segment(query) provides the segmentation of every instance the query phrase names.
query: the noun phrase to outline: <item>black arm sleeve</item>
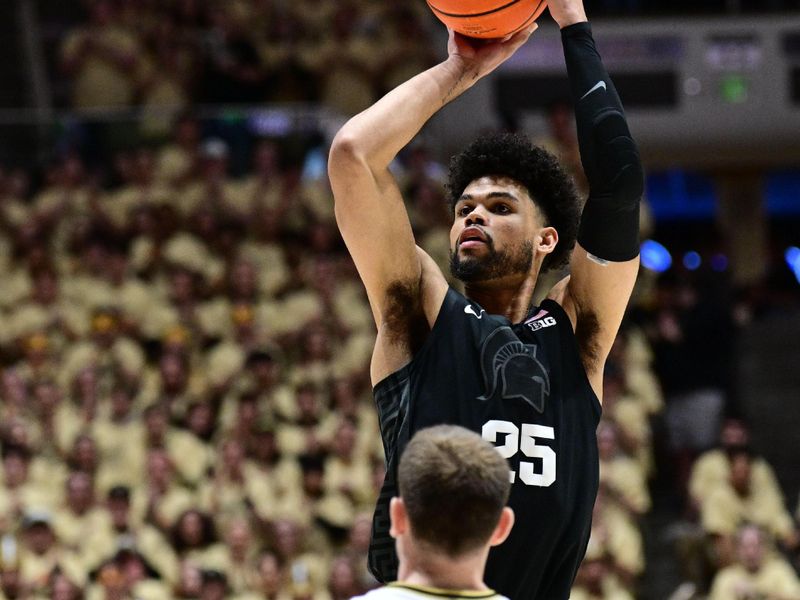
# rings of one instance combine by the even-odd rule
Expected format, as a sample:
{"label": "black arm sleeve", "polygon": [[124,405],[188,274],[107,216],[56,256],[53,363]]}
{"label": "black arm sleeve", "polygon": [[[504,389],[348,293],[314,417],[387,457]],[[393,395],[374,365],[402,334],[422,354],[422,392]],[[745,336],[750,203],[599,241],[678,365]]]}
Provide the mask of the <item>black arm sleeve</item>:
{"label": "black arm sleeve", "polygon": [[631,136],[620,99],[596,49],[590,25],[584,22],[568,26],[562,30],[562,41],[575,109],[581,160],[590,188],[590,193],[581,218],[578,241],[588,252],[598,258],[610,261],[626,261],[635,258],[639,252],[639,206],[644,186],[643,172],[637,147]]}

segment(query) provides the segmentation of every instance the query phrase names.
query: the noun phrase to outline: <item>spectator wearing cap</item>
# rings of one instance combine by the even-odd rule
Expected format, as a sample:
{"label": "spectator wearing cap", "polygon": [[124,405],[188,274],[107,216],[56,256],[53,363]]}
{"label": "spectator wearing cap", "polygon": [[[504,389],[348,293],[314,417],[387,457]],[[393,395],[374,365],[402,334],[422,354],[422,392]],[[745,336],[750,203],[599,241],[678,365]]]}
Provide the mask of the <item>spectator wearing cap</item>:
{"label": "spectator wearing cap", "polygon": [[229,594],[230,589],[228,583],[228,579],[225,573],[221,571],[213,569],[206,569],[202,571],[202,583],[200,593],[199,600],[224,600]]}
{"label": "spectator wearing cap", "polygon": [[30,508],[23,517],[21,525],[22,531],[22,546],[19,553],[20,573],[24,585],[34,592],[41,592],[45,591],[50,573],[60,562],[68,557],[68,552],[59,544],[52,525],[52,516],[49,511],[36,508]]}
{"label": "spectator wearing cap", "polygon": [[800,597],[800,581],[791,566],[778,554],[770,551],[769,545],[770,541],[768,534],[757,525],[745,525],[738,530],[736,537],[736,562],[720,571],[714,579],[708,600],[744,600],[754,598],[787,599]]}

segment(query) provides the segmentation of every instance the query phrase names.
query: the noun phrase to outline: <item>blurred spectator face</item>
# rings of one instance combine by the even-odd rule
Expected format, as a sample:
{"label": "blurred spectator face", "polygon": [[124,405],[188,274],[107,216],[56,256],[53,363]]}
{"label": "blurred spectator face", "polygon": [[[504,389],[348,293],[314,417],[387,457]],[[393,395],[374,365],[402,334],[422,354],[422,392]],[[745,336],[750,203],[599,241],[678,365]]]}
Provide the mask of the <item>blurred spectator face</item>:
{"label": "blurred spectator face", "polygon": [[255,434],[253,447],[251,449],[253,455],[257,460],[263,464],[272,464],[277,456],[277,445],[274,432],[270,431],[260,431]]}
{"label": "blurred spectator face", "polygon": [[574,120],[571,107],[566,103],[559,102],[551,106],[547,115],[551,135],[559,140],[568,139],[574,136],[574,127],[573,129]]}
{"label": "blurred spectator face", "polygon": [[30,448],[30,436],[28,430],[28,426],[25,421],[17,417],[13,417],[8,420],[3,432],[3,439],[7,444],[16,446],[22,448]]}
{"label": "blurred spectator face", "polygon": [[137,151],[135,158],[134,169],[136,180],[140,185],[147,185],[152,182],[155,169],[155,159],[152,152],[148,149],[141,149]]}
{"label": "blurred spectator face", "polygon": [[161,406],[153,405],[145,411],[144,418],[144,422],[146,430],[151,442],[158,442],[162,441],[167,431],[168,425],[168,419],[166,411]]}
{"label": "blurred spectator face", "polygon": [[287,520],[279,520],[274,523],[275,543],[275,547],[277,554],[285,560],[289,559],[297,555],[300,549],[300,535],[299,526],[294,522]]}
{"label": "blurred spectator face", "polygon": [[732,460],[731,467],[730,481],[733,488],[739,495],[746,496],[750,494],[751,471],[751,459],[747,454],[741,453],[734,456]]}
{"label": "blurred spectator face", "polygon": [[79,590],[66,576],[59,572],[56,572],[52,578],[50,587],[51,591],[50,600],[76,600],[80,597]]}
{"label": "blurred spectator face", "polygon": [[113,161],[114,163],[114,170],[124,185],[133,182],[136,178],[136,163],[133,156],[130,152],[123,151],[116,154]]}
{"label": "blurred spectator face", "polygon": [[249,523],[243,519],[237,519],[232,521],[228,528],[226,539],[227,544],[232,554],[238,557],[245,557],[250,547],[252,540],[251,529]]}
{"label": "blurred spectator face", "polygon": [[22,169],[17,169],[13,171],[6,177],[5,182],[6,194],[14,198],[26,198],[28,194],[30,186],[30,179],[26,171]]}
{"label": "blurred spectator face", "polygon": [[230,472],[240,472],[243,465],[244,455],[244,450],[242,444],[237,440],[227,440],[224,444],[222,450],[222,458],[226,470]]}
{"label": "blurred spectator face", "polygon": [[579,582],[592,594],[603,596],[603,581],[606,575],[606,568],[604,564],[601,560],[592,560],[590,561],[585,561],[580,568]]}
{"label": "blurred spectator face", "polygon": [[32,553],[41,556],[47,553],[55,545],[55,537],[52,528],[48,523],[37,522],[28,526],[25,532],[25,544]]}
{"label": "blurred spectator face", "polygon": [[214,572],[213,575],[210,573],[203,576],[203,581],[200,596],[200,600],[224,600],[227,594],[227,582],[225,576],[221,573]]}
{"label": "blurred spectator face", "polygon": [[255,396],[240,398],[237,408],[237,420],[243,431],[244,430],[252,430],[257,423],[259,416],[258,404]]}
{"label": "blurred spectator face", "polygon": [[158,449],[154,449],[149,452],[147,458],[147,471],[150,482],[161,488],[168,488],[171,482],[173,473],[172,462],[168,455],[165,451]]}
{"label": "blurred spectator face", "polygon": [[98,577],[98,581],[103,589],[105,600],[122,600],[126,597],[128,592],[126,579],[124,575],[116,565],[107,565],[102,568]]}
{"label": "blurred spectator face", "polygon": [[160,372],[164,391],[170,394],[176,394],[181,392],[185,389],[188,379],[188,370],[185,362],[179,355],[171,354],[165,354],[162,358],[159,364]]}
{"label": "blurred spectator face", "polygon": [[20,597],[22,594],[22,587],[19,569],[15,568],[4,568],[0,573],[0,587],[5,598],[11,600]]}
{"label": "blurred spectator face", "polygon": [[202,586],[202,575],[200,569],[188,561],[181,562],[177,595],[182,598],[194,598],[199,597]]}
{"label": "blurred spectator face", "polygon": [[94,493],[92,479],[87,473],[81,472],[71,473],[67,480],[66,487],[66,503],[72,512],[78,514],[82,514],[87,511],[92,507],[94,500]]}
{"label": "blurred spectator face", "polygon": [[29,462],[27,458],[22,452],[12,451],[8,451],[3,458],[3,465],[4,483],[7,488],[16,488],[24,484],[28,480]]}
{"label": "blurred spectator face", "polygon": [[198,437],[202,439],[207,439],[213,434],[215,423],[214,414],[210,404],[203,402],[192,404],[187,416],[187,423],[188,429]]}
{"label": "blurred spectator face", "polygon": [[73,466],[81,471],[88,478],[90,473],[94,473],[98,465],[99,459],[96,444],[91,436],[85,435],[79,435],[76,439],[73,445],[71,456]]}
{"label": "blurred spectator face", "polygon": [[315,327],[310,330],[307,334],[304,341],[304,348],[307,361],[326,361],[330,359],[329,336],[323,329]]}
{"label": "blurred spectator face", "polygon": [[356,443],[357,433],[355,425],[347,419],[343,419],[338,426],[333,442],[333,451],[337,457],[343,460],[348,461],[352,459]]}
{"label": "blurred spectator face", "polygon": [[20,375],[13,370],[8,369],[3,372],[2,381],[2,396],[5,403],[16,407],[21,408],[26,406],[28,393],[26,384]]}
{"label": "blurred spectator face", "polygon": [[[191,223],[193,232],[201,239],[212,241],[216,240],[219,236],[219,222],[211,203],[204,203],[192,214]],[[237,244],[240,239],[236,239]]]}
{"label": "blurred spectator face", "polygon": [[352,565],[349,560],[343,557],[338,557],[332,562],[329,580],[329,590],[334,598],[348,599],[358,594],[358,587],[354,570]]}
{"label": "blurred spectator face", "polygon": [[122,387],[116,387],[111,393],[111,418],[115,421],[123,421],[130,416],[133,405],[132,395],[129,390]]}
{"label": "blurred spectator face", "polygon": [[348,416],[354,416],[357,411],[357,403],[354,382],[349,378],[341,378],[335,380],[332,385],[332,395],[333,405],[340,414]]}
{"label": "blurred spectator face", "polygon": [[[81,184],[85,175],[83,164],[79,157],[72,155],[65,159],[60,171],[62,184],[71,187]],[[97,4],[106,3],[102,1]]]}
{"label": "blurred spectator face", "polygon": [[605,422],[598,429],[597,435],[600,460],[611,460],[615,455],[617,451],[617,435],[616,430],[612,424]]}
{"label": "blurred spectator face", "polygon": [[195,276],[189,271],[185,269],[176,269],[171,272],[169,279],[170,289],[170,297],[172,301],[178,304],[185,304],[193,302],[196,296],[195,283]]}
{"label": "blurred spectator face", "polygon": [[311,498],[320,498],[324,493],[324,471],[322,465],[312,464],[303,469],[302,478],[302,485],[304,493]]}
{"label": "blurred spectator face", "polygon": [[275,554],[268,552],[261,556],[258,566],[258,570],[261,584],[261,590],[265,596],[278,593],[282,586],[282,572],[277,558]]}
{"label": "blurred spectator face", "polygon": [[34,388],[33,393],[37,411],[41,415],[52,416],[60,403],[62,398],[60,389],[54,382],[46,381],[40,381]]}
{"label": "blurred spectator face", "polygon": [[740,562],[749,572],[754,573],[758,572],[761,568],[763,564],[766,552],[764,534],[758,527],[752,526],[746,526],[740,532],[738,538],[737,554]]}
{"label": "blurred spectator face", "polygon": [[727,419],[723,425],[720,435],[721,446],[728,451],[744,448],[748,446],[750,439],[749,432],[742,421],[736,419]]}
{"label": "blurred spectator face", "polygon": [[301,423],[315,423],[319,417],[319,403],[316,391],[310,387],[303,387],[297,390],[296,401],[298,412],[298,421]]}
{"label": "blurred spectator face", "polygon": [[352,527],[350,531],[348,540],[350,548],[360,553],[366,553],[370,546],[372,523],[372,516],[363,513],[356,516]]}
{"label": "blurred spectator face", "polygon": [[32,294],[33,300],[37,303],[45,305],[49,305],[55,302],[58,297],[58,281],[56,275],[51,271],[44,270],[39,272],[35,277],[33,283],[33,290]]}
{"label": "blurred spectator face", "polygon": [[130,509],[130,501],[120,498],[113,498],[108,500],[107,506],[109,514],[111,518],[112,526],[119,531],[123,531],[128,528]]}
{"label": "blurred spectator face", "polygon": [[280,374],[280,369],[278,363],[270,357],[259,357],[248,362],[248,371],[255,377],[258,389],[262,391],[269,391],[278,381]]}
{"label": "blurred spectator face", "polygon": [[92,412],[97,401],[97,387],[98,385],[97,374],[93,366],[82,370],[76,375],[74,383],[74,390],[80,405],[84,410]]}
{"label": "blurred spectator face", "polygon": [[137,583],[148,578],[147,568],[143,559],[137,552],[123,552],[117,559],[118,565],[125,578],[128,587],[132,587]]}
{"label": "blurred spectator face", "polygon": [[257,294],[257,272],[255,267],[250,261],[244,260],[238,260],[233,266],[230,275],[230,280],[232,295],[239,298],[254,298]]}
{"label": "blurred spectator face", "polygon": [[199,547],[205,544],[204,533],[204,524],[202,515],[196,511],[190,510],[183,514],[180,519],[178,529],[178,535],[187,547]]}

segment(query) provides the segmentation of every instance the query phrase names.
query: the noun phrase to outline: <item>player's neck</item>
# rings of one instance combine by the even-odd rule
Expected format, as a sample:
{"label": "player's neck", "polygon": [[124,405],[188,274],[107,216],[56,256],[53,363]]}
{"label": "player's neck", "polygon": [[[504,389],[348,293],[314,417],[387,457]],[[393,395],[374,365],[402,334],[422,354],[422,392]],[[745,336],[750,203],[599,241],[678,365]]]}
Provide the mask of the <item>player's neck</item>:
{"label": "player's neck", "polygon": [[522,322],[531,306],[537,279],[536,275],[532,275],[523,280],[507,281],[472,282],[465,284],[465,295],[476,302],[490,314],[503,315],[513,323]]}
{"label": "player's neck", "polygon": [[488,589],[482,579],[485,563],[475,564],[469,560],[458,563],[454,561],[443,561],[438,558],[423,564],[414,565],[405,575],[401,568],[399,581],[406,584],[451,591],[472,591]]}

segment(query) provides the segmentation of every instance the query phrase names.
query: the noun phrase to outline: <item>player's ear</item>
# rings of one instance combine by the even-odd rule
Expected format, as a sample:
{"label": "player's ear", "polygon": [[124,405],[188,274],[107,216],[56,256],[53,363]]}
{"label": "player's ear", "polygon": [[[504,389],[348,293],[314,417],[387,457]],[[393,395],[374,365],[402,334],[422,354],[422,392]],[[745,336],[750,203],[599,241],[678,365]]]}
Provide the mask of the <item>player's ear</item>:
{"label": "player's ear", "polygon": [[545,227],[538,231],[536,239],[538,254],[550,254],[555,248],[558,242],[558,234],[555,228],[551,227]]}
{"label": "player's ear", "polygon": [[408,521],[407,514],[403,500],[399,497],[392,497],[389,508],[391,525],[390,530],[390,535],[394,538],[407,532],[408,526]]}
{"label": "player's ear", "polygon": [[490,546],[497,546],[503,543],[510,533],[515,521],[515,516],[513,510],[509,507],[504,507],[497,525],[490,539]]}

